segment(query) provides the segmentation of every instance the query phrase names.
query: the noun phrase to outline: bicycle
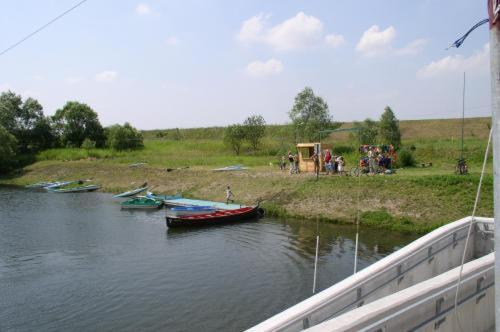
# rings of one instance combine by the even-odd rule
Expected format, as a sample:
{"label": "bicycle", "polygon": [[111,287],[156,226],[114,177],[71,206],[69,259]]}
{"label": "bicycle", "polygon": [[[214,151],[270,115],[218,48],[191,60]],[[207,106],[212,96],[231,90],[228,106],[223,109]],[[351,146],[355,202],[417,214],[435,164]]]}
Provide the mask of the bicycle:
{"label": "bicycle", "polygon": [[467,175],[468,173],[468,169],[467,164],[465,159],[461,158],[457,160],[457,164],[455,170],[455,174],[460,175]]}

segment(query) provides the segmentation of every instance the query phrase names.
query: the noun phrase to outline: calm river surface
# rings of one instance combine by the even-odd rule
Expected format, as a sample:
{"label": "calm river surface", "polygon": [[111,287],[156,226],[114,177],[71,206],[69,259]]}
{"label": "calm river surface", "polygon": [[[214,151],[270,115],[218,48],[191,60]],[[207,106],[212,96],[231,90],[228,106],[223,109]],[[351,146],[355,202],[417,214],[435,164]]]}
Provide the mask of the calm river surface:
{"label": "calm river surface", "polygon": [[[171,230],[166,228],[163,210],[151,212],[122,211],[111,195],[102,193],[56,194],[0,186],[0,331],[72,331],[76,330],[97,331],[155,331],[240,331],[310,296],[312,291],[316,228],[316,223],[265,218],[258,222],[190,230]],[[318,272],[318,288],[322,290],[350,275],[353,269],[355,231],[352,227],[320,224],[320,254]],[[415,239],[396,233],[361,228],[359,265],[362,269]]]}

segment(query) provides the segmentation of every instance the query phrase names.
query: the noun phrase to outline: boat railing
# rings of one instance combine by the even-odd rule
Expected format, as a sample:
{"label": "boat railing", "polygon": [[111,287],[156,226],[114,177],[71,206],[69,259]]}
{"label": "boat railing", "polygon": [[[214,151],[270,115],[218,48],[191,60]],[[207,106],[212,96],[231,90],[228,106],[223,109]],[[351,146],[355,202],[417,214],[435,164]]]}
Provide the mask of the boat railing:
{"label": "boat railing", "polygon": [[432,278],[393,294],[319,324],[307,330],[308,332],[331,331],[415,331],[428,330],[451,331],[486,331],[493,330],[495,325],[494,312],[494,252],[483,257],[472,261],[464,265],[457,303],[457,308],[455,313],[455,293],[460,271],[460,267],[455,268],[436,277]]}
{"label": "boat railing", "polygon": [[[298,331],[310,327],[355,308],[408,287],[451,269],[460,263],[471,217],[467,217],[439,228],[354,275],[276,315],[252,328],[248,331]],[[484,230],[488,231],[493,224],[493,219],[476,217],[474,230],[480,232]],[[492,244],[483,248],[486,252],[476,253],[473,245],[469,245],[467,252],[467,260],[479,255],[483,255],[493,250]],[[477,224],[485,224],[478,228]]]}

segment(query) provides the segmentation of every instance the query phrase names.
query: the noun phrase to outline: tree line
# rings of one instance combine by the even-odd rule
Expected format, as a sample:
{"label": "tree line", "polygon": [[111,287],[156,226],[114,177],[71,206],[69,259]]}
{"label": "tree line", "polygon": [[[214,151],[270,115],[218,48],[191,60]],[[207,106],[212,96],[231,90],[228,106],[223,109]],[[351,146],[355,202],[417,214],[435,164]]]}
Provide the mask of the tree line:
{"label": "tree line", "polygon": [[118,150],[131,149],[143,147],[143,134],[126,122],[124,125],[115,125],[105,128],[101,124],[97,114],[91,107],[86,104],[74,101],[67,102],[62,108],[57,110],[53,116],[45,116],[42,105],[35,99],[30,97],[24,100],[21,96],[11,91],[0,93],[0,146],[0,172],[4,172],[16,167],[21,166],[28,160],[32,159],[33,155],[44,149],[60,147],[89,148],[99,148],[108,147]]}
{"label": "tree line", "polygon": [[[283,132],[278,136],[285,137],[293,137],[293,142],[315,142],[328,136],[328,130],[338,129],[342,123],[334,121],[328,104],[309,87],[306,87],[296,95],[292,108],[288,113],[292,126],[282,126]],[[370,119],[354,123],[354,127],[358,129],[352,137],[356,143],[365,144],[392,144],[397,150],[401,145],[401,133],[399,127],[399,122],[391,108],[387,105],[378,122]],[[253,152],[258,149],[266,130],[265,121],[261,115],[254,115],[249,117],[241,124],[230,125],[224,131],[224,141],[238,156],[246,142]]]}

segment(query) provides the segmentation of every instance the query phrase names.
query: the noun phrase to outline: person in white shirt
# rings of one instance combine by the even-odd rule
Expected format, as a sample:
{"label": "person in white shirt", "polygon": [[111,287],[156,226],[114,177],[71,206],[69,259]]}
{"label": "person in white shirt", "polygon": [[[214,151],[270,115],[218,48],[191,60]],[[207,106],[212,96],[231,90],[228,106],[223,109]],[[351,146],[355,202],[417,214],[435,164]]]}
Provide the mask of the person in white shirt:
{"label": "person in white shirt", "polygon": [[227,186],[226,193],[226,204],[229,204],[229,202],[234,203],[233,196],[233,194],[230,187],[231,186]]}

